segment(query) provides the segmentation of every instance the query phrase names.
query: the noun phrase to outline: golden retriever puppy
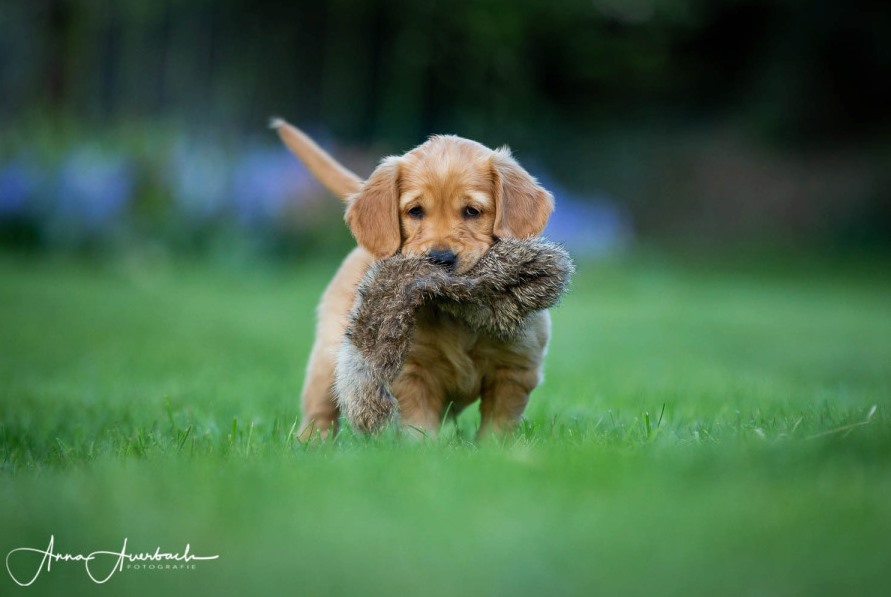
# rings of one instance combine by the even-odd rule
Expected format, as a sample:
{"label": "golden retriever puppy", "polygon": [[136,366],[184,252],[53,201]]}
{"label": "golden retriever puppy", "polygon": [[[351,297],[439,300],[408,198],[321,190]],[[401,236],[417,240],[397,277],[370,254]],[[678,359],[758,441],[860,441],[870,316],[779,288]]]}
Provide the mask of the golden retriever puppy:
{"label": "golden retriever puppy", "polygon": [[[359,245],[346,258],[322,296],[318,311],[317,334],[307,368],[302,395],[301,439],[307,439],[317,430],[324,436],[337,430],[339,415],[333,392],[336,360],[360,280],[374,261],[399,253],[422,256],[457,273],[467,272],[498,239],[534,237],[542,232],[554,207],[553,196],[514,160],[506,147],[494,151],[476,142],[455,136],[436,136],[402,156],[385,158],[365,182],[342,166],[303,133],[280,119],[271,123],[287,146],[302,160],[324,186],[347,202],[345,220]],[[531,392],[541,381],[543,360],[550,335],[550,318],[546,311],[536,313],[519,336],[507,342],[474,333],[445,314],[431,308],[418,315],[414,341],[404,366],[392,386],[403,427],[434,436],[446,415],[453,416],[480,398],[481,434],[512,431],[519,422]]]}

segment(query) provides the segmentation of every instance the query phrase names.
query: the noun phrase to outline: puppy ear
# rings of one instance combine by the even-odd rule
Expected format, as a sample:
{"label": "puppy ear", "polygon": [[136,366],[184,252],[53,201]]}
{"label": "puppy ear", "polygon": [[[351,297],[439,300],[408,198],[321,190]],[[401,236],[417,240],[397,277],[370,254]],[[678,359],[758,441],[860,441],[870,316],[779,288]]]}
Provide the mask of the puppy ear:
{"label": "puppy ear", "polygon": [[515,161],[507,147],[502,147],[493,153],[491,160],[494,184],[495,210],[494,235],[499,238],[525,238],[541,234],[554,208],[554,199],[550,192],[541,187],[534,178]]}
{"label": "puppy ear", "polygon": [[395,157],[385,158],[359,190],[351,199],[345,214],[345,220],[358,244],[379,258],[392,256],[400,248],[401,240],[398,212],[399,180],[399,160]]}

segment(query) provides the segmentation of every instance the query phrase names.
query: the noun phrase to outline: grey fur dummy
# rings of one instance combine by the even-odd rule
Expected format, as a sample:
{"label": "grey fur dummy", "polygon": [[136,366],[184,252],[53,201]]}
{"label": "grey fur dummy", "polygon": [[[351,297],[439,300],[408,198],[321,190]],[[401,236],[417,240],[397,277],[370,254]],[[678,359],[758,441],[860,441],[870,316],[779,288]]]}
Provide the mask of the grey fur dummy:
{"label": "grey fur dummy", "polygon": [[496,242],[468,273],[457,275],[423,257],[394,256],[377,262],[369,270],[360,283],[347,330],[337,358],[335,392],[338,405],[354,429],[367,433],[381,429],[397,415],[397,402],[388,388],[400,371],[411,346],[417,312],[424,306],[433,306],[450,315],[475,332],[507,340],[520,332],[529,314],[554,306],[567,289],[574,266],[567,252],[556,244],[541,239],[509,240]]}

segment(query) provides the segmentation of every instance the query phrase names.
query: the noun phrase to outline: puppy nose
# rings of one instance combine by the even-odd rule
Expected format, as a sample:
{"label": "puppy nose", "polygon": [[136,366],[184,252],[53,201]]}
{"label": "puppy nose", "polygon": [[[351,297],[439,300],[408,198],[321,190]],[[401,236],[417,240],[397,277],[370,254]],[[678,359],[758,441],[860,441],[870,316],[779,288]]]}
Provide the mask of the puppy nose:
{"label": "puppy nose", "polygon": [[430,250],[427,254],[429,260],[436,264],[450,267],[455,265],[457,258],[454,252],[447,250]]}

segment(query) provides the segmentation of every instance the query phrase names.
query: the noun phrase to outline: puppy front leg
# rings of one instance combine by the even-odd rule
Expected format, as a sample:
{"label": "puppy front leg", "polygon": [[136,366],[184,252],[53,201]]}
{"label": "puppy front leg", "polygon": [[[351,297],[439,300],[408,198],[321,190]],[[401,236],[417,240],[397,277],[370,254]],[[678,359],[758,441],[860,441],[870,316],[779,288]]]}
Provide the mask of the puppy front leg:
{"label": "puppy front leg", "polygon": [[481,422],[477,438],[482,438],[495,434],[502,435],[514,431],[517,427],[528,402],[530,393],[538,384],[540,377],[538,370],[515,369],[499,369],[489,378],[485,381],[482,389],[480,406]]}
{"label": "puppy front leg", "polygon": [[318,431],[323,440],[330,434],[337,432],[339,412],[333,396],[334,372],[335,364],[330,345],[319,338],[313,347],[308,364],[301,399],[303,416],[298,436],[301,441],[307,441]]}

